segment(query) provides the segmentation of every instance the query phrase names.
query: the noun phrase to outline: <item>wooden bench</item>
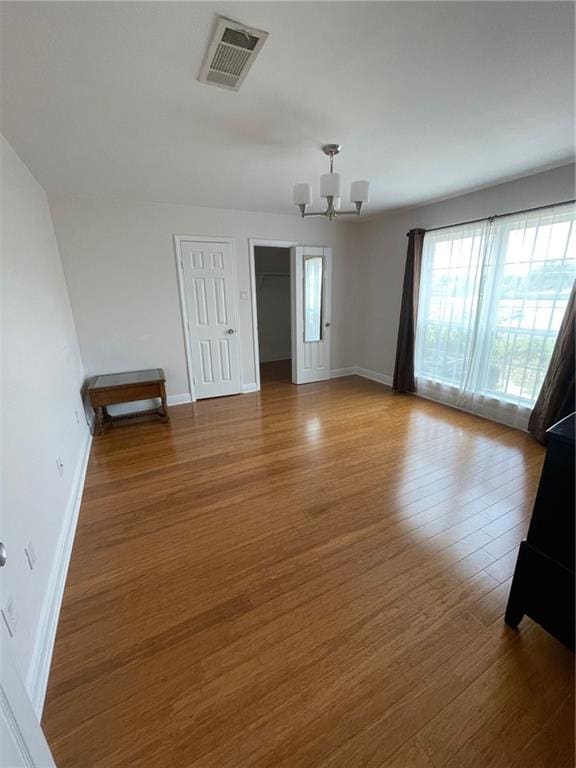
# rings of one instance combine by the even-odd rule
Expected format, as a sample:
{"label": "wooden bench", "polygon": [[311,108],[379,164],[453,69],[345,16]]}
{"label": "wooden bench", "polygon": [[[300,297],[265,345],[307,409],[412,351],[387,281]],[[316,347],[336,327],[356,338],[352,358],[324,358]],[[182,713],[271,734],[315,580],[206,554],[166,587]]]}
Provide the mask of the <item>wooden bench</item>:
{"label": "wooden bench", "polygon": [[[95,376],[88,384],[86,390],[89,401],[95,413],[94,434],[103,434],[106,425],[112,425],[118,422],[128,422],[148,417],[156,416],[163,422],[169,421],[165,388],[165,377],[162,368]],[[161,399],[161,407],[113,416],[108,412],[107,406],[142,400]]]}

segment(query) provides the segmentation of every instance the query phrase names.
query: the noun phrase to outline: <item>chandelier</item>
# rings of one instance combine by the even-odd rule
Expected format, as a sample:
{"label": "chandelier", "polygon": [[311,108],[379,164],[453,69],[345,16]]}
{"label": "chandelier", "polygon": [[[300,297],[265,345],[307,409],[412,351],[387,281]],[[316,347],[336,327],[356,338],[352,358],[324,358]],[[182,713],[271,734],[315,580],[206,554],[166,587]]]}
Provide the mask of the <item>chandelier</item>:
{"label": "chandelier", "polygon": [[355,210],[340,210],[341,192],[341,175],[333,171],[334,156],[340,153],[342,147],[338,144],[327,144],[322,147],[322,151],[330,158],[330,172],[322,175],[320,181],[321,197],[326,200],[326,210],[316,212],[307,212],[306,207],[312,204],[312,185],[307,183],[298,184],[294,185],[294,203],[299,209],[302,217],[319,216],[327,216],[331,222],[336,216],[349,215],[360,215],[363,206],[369,199],[369,181],[356,181],[351,184],[350,200],[355,205]]}

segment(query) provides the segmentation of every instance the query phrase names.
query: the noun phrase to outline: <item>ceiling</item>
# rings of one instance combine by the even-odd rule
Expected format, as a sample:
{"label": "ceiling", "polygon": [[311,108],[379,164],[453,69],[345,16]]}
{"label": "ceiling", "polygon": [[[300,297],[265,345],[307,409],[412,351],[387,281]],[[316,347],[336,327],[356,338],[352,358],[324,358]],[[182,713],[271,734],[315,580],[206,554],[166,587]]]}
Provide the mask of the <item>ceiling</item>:
{"label": "ceiling", "polygon": [[[373,191],[369,210],[378,211],[439,199],[572,161],[574,130],[574,5],[561,2],[254,2],[101,2],[4,2],[0,4],[1,130],[49,193],[177,203],[261,211],[295,212],[290,193],[294,182],[313,181],[317,200],[319,174],[327,171],[327,162],[318,148],[328,141],[344,145],[335,167],[344,175],[345,191],[352,179],[370,178]],[[239,93],[199,84],[196,80],[218,13],[271,33]]]}

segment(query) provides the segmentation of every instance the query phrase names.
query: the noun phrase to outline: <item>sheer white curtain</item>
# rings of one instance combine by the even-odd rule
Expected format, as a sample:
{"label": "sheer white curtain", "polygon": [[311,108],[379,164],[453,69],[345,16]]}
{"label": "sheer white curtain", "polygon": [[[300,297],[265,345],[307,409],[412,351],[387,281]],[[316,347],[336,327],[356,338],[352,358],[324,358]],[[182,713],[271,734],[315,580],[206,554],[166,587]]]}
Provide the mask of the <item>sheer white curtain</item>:
{"label": "sheer white curtain", "polygon": [[528,214],[520,215],[426,233],[424,240],[415,354],[416,389],[420,394],[520,428],[526,428],[529,416],[543,381],[576,272],[576,208],[571,205]]}

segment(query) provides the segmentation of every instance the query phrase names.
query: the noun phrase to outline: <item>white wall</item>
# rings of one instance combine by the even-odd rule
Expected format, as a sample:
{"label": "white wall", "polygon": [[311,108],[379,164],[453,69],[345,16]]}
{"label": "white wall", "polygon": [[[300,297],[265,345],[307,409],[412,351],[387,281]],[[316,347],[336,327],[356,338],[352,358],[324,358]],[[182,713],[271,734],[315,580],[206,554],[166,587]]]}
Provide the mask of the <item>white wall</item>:
{"label": "white wall", "polygon": [[[338,311],[333,315],[332,368],[353,365],[354,333],[347,319],[354,298],[350,291],[350,267],[343,245],[343,225],[316,219],[303,220],[297,215],[278,215],[164,204],[136,203],[50,197],[50,204],[67,280],[87,376],[97,373],[161,366],[166,371],[168,395],[177,395],[189,392],[172,235],[232,237],[236,242],[238,290],[250,292],[248,238],[295,241],[308,245],[325,245],[333,248],[333,302]],[[251,300],[239,300],[242,382],[247,387],[256,381]]]}
{"label": "white wall", "polygon": [[349,225],[346,248],[353,263],[357,264],[358,276],[356,300],[357,313],[354,320],[356,332],[357,365],[389,377],[393,374],[408,232],[413,227],[431,228],[536,206],[569,200],[575,197],[573,164],[549,171],[434,204],[368,219]]}
{"label": "white wall", "polygon": [[[0,625],[0,638],[9,648],[33,699],[34,671],[44,674],[47,670],[38,670],[38,653],[46,649],[54,605],[55,575],[62,561],[64,536],[73,517],[75,494],[89,437],[79,393],[84,375],[64,276],[45,193],[4,139],[0,136],[1,176],[1,307],[2,311],[1,410],[1,538],[5,543],[9,559],[0,574],[2,604],[9,594],[13,597],[18,621],[14,638],[10,640],[4,625]],[[23,549],[31,539],[38,559],[34,571],[29,570]],[[56,464],[56,457],[61,457],[65,469],[61,477]]]}
{"label": "white wall", "polygon": [[259,350],[261,362],[291,359],[291,296],[290,273],[290,249],[265,247],[255,247],[255,261]]}

